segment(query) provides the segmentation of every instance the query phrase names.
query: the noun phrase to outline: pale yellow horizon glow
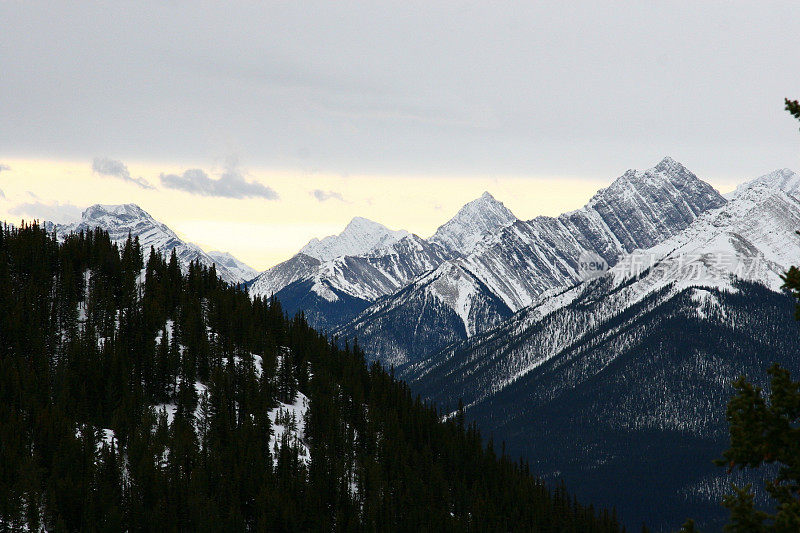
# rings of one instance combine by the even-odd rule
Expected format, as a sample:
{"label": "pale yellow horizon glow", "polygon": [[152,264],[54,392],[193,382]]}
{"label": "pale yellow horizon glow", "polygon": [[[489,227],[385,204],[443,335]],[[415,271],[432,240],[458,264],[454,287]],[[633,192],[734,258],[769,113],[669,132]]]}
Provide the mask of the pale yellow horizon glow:
{"label": "pale yellow horizon glow", "polygon": [[[93,204],[134,203],[171,228],[182,238],[197,244],[207,251],[227,251],[254,268],[264,270],[289,258],[311,239],[339,233],[354,216],[362,216],[394,229],[405,229],[424,237],[430,236],[465,204],[487,191],[504,204],[520,219],[528,220],[539,215],[554,216],[583,206],[597,190],[610,184],[614,177],[558,176],[481,176],[445,177],[356,175],[345,176],[249,168],[245,174],[248,181],[257,181],[274,189],[280,196],[279,200],[253,199],[234,199],[200,196],[160,186],[160,173],[181,173],[188,168],[169,164],[126,162],[132,176],[146,178],[157,190],[145,190],[132,183],[92,173],[91,161],[0,159],[10,169],[0,172],[0,188],[6,199],[0,198],[0,218],[13,223],[32,218],[9,213],[15,206],[31,202],[71,204],[81,209]],[[321,203],[310,194],[316,189],[337,191],[345,200],[329,199]],[[208,174],[216,180],[219,169],[209,169]],[[725,183],[725,189],[730,190],[733,184]]]}

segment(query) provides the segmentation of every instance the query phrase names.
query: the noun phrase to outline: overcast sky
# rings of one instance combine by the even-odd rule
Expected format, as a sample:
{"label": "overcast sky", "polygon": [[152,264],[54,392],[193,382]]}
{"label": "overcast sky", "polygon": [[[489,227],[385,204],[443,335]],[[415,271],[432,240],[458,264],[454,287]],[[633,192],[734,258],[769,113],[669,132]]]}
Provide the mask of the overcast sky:
{"label": "overcast sky", "polygon": [[[403,2],[222,2],[212,5],[176,1],[95,3],[0,1],[0,163],[12,168],[0,173],[0,185],[27,162],[83,162],[90,176],[116,176],[120,190],[148,194],[155,206],[158,190],[182,190],[187,198],[220,196],[269,206],[288,201],[270,175],[297,176],[306,201],[339,205],[340,220],[369,210],[337,189],[325,188],[312,177],[371,176],[374,187],[392,186],[407,177],[485,180],[502,178],[607,182],[628,168],[650,167],[667,153],[719,187],[781,167],[800,169],[800,131],[783,107],[783,97],[800,98],[800,2],[606,2],[474,2]],[[46,200],[85,205],[109,198],[50,198]],[[573,208],[587,200],[580,187]],[[430,204],[451,209],[446,197]],[[420,185],[417,195],[430,194],[421,180]]]}

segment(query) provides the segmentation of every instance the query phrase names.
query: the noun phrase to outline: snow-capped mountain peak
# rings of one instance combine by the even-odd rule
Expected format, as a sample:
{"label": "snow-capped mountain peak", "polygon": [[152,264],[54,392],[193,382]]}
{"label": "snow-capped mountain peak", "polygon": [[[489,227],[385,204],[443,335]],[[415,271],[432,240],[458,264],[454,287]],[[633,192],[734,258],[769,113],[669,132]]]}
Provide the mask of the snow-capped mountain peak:
{"label": "snow-capped mountain peak", "polygon": [[182,267],[187,269],[190,262],[198,261],[208,267],[217,264],[217,273],[224,281],[235,284],[247,281],[238,271],[231,271],[193,243],[184,241],[166,225],[156,220],[138,205],[130,204],[111,205],[95,204],[84,210],[81,221],[72,224],[55,226],[55,230],[60,239],[70,233],[93,230],[98,227],[108,232],[111,240],[121,244],[129,237],[138,237],[146,261],[152,247],[167,256],[174,250]]}
{"label": "snow-capped mountain peak", "polygon": [[609,186],[598,191],[589,202],[590,207],[613,196],[621,195],[624,199],[645,195],[654,188],[661,190],[665,189],[669,192],[685,192],[691,194],[695,192],[706,193],[701,189],[711,188],[679,162],[668,156],[664,158],[655,166],[644,170],[630,169],[620,176]]}
{"label": "snow-capped mountain peak", "polygon": [[366,254],[378,248],[390,245],[409,235],[406,230],[392,230],[378,223],[362,217],[354,217],[340,234],[330,236],[320,239],[314,238],[299,251],[322,261],[326,261],[345,256],[354,256]]}
{"label": "snow-capped mountain peak", "polygon": [[447,222],[438,228],[435,234],[430,238],[430,242],[437,243],[452,253],[460,255],[466,255],[487,235],[513,223],[517,220],[514,214],[488,192],[484,192],[480,197],[466,204]]}
{"label": "snow-capped mountain peak", "polygon": [[137,205],[132,203],[126,204],[111,205],[107,204],[95,204],[84,210],[82,218],[87,219],[94,219],[99,217],[108,215],[112,216],[147,217],[151,216]]}
{"label": "snow-capped mountain peak", "polygon": [[[154,239],[144,239],[145,235],[150,236],[158,235],[158,243],[165,243],[172,241],[179,242],[180,240],[174,232],[165,225],[155,220],[151,215],[134,203],[114,205],[95,204],[88,207],[83,211],[81,221],[73,224],[57,226],[57,230],[60,235],[65,235],[70,232],[75,232],[92,229],[99,227],[108,232],[113,240],[117,241],[126,239],[129,234],[140,237],[140,242],[144,249],[146,241],[150,242]],[[146,247],[149,251],[149,242]]]}
{"label": "snow-capped mountain peak", "polygon": [[682,174],[689,173],[688,169],[682,164],[669,156],[665,156],[653,169],[657,172],[678,173]]}
{"label": "snow-capped mountain peak", "polygon": [[730,199],[734,199],[740,196],[746,191],[754,187],[765,187],[780,190],[794,196],[800,195],[800,175],[787,168],[783,168],[771,172],[741,184],[732,192],[726,195]]}

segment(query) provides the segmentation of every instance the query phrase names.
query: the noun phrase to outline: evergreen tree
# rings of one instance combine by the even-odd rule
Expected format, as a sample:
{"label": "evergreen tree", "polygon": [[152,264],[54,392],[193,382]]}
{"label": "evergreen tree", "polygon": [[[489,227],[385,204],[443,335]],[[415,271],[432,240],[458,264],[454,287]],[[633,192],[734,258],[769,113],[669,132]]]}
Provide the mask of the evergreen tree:
{"label": "evergreen tree", "polygon": [[143,254],[137,239],[129,236],[119,247],[100,229],[69,236],[62,244],[36,224],[0,229],[0,530],[325,531],[478,531],[493,530],[618,532],[615,514],[579,505],[561,486],[552,492],[531,474],[528,466],[484,447],[475,424],[465,426],[463,411],[448,421],[377,364],[368,365],[358,344],[342,347],[310,328],[304,316],[286,317],[277,299],[250,298],[243,289],[222,284],[215,271],[195,262],[182,272],[174,249],[167,260],[151,248],[142,278]]}
{"label": "evergreen tree", "polygon": [[[768,371],[770,378],[769,393],[749,382],[742,376],[734,384],[736,394],[728,404],[726,416],[730,426],[730,447],[716,463],[721,466],[726,466],[728,470],[749,468],[757,469],[765,465],[777,465],[777,475],[765,481],[765,488],[775,504],[774,512],[756,509],[751,484],[741,487],[733,486],[733,492],[725,496],[723,503],[732,513],[726,530],[735,532],[766,531],[800,531],[800,382],[792,380],[788,371],[775,364]],[[800,269],[792,266],[784,276],[784,287],[800,300]],[[794,116],[800,120],[800,103],[786,99],[786,109]],[[800,303],[797,304],[795,316],[800,321]]]}
{"label": "evergreen tree", "polygon": [[800,120],[800,101],[796,100],[790,100],[787,98],[785,98],[785,108],[791,115]]}

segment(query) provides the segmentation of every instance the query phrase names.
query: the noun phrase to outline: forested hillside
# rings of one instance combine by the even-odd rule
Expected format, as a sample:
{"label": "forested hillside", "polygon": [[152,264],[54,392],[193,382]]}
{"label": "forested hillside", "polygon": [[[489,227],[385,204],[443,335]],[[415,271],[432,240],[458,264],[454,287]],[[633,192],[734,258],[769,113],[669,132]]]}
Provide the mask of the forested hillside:
{"label": "forested hillside", "polygon": [[561,487],[550,490],[498,447],[485,447],[476,426],[464,427],[463,415],[443,422],[435,409],[412,397],[408,388],[376,364],[368,367],[358,346],[339,347],[310,328],[302,315],[287,319],[276,299],[250,298],[245,291],[220,281],[215,270],[194,262],[184,275],[174,254],[167,259],[152,249],[146,265],[137,239],[129,239],[119,248],[100,230],[71,235],[61,243],[36,224],[0,230],[0,530],[66,531],[309,531],[510,531],[618,531],[615,515],[580,505]]}

